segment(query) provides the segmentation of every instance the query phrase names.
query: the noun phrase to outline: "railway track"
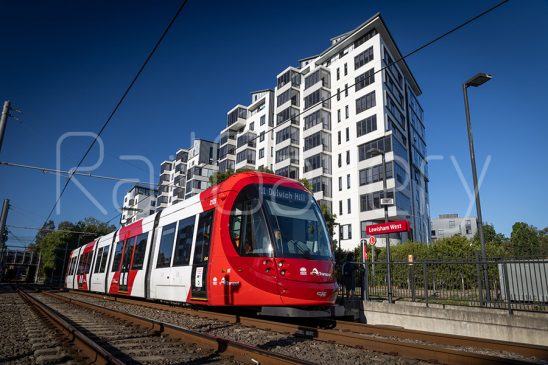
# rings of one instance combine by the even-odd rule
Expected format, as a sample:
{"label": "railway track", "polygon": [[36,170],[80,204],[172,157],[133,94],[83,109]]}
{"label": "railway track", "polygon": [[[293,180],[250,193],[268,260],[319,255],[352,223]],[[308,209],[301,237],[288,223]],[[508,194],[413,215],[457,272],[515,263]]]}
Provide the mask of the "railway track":
{"label": "railway track", "polygon": [[192,363],[246,364],[312,364],[308,361],[269,352],[255,347],[192,331],[162,322],[148,319],[49,293],[33,294],[19,292],[26,300],[46,315],[67,335],[72,338],[75,345],[93,362],[99,364],[159,364]]}
{"label": "railway track", "polygon": [[409,330],[383,327],[340,321],[330,323],[332,328],[328,329],[272,321],[235,315],[199,310],[172,305],[90,293],[71,292],[81,298],[89,297],[104,301],[144,307],[161,311],[165,311],[221,321],[227,323],[234,323],[252,328],[259,328],[317,340],[330,342],[342,345],[359,348],[426,361],[434,361],[447,364],[491,364],[510,363],[515,364],[548,363],[548,348],[539,346],[490,340],[460,336],[456,336]]}

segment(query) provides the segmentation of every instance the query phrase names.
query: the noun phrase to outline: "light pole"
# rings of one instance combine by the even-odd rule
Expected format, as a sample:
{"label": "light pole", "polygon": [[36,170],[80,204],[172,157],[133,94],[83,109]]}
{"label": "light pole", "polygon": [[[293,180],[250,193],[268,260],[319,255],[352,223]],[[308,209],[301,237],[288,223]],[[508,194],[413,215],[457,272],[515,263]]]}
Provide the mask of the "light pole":
{"label": "light pole", "polygon": [[[387,197],[386,167],[385,155],[385,151],[375,148],[370,150],[372,156],[376,156],[380,154],[382,156],[383,176],[383,193],[384,203],[380,204],[384,206],[384,219],[386,224],[388,221],[388,205],[386,201]],[[389,233],[386,233],[385,240],[386,238],[386,245],[387,267],[388,295],[388,302],[392,303],[391,265],[390,242]]]}
{"label": "light pole", "polygon": [[486,285],[486,301],[490,303],[490,294],[486,261],[487,259],[485,242],[483,229],[483,225],[479,192],[474,148],[469,108],[467,89],[471,86],[474,87],[478,87],[488,81],[493,77],[489,74],[483,73],[478,73],[468,80],[463,85],[463,89],[467,128],[471,163],[474,187],[475,201],[477,213],[477,218],[478,232],[480,241],[484,271],[484,277]]}

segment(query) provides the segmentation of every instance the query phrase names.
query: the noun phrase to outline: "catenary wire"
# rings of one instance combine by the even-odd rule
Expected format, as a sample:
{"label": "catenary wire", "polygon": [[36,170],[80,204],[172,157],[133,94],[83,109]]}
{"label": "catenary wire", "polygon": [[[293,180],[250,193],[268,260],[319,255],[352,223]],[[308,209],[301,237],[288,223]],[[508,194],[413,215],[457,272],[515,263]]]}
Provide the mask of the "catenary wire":
{"label": "catenary wire", "polygon": [[[182,11],[188,2],[188,0],[183,0],[172,19],[162,33],[160,37],[133,78],[131,82],[124,92],[114,108],[105,122],[80,160],[75,169],[74,172],[80,167],[101,135],[108,125],[122,104],[150,60],[160,45]],[[55,202],[50,212],[44,222],[44,224],[49,220],[69,184],[74,173],[71,173],[68,177],[66,182]]]}
{"label": "catenary wire", "polygon": [[63,170],[55,169],[39,166],[30,165],[22,164],[0,161],[0,165],[12,167],[22,168],[40,171],[44,173],[48,173],[56,175],[67,176],[75,175],[80,176],[101,179],[134,183],[137,185],[160,186],[159,185],[175,187],[180,187],[173,184],[159,182],[159,183],[146,182],[136,181],[133,179],[121,178],[95,174],[79,172],[71,170]]}
{"label": "catenary wire", "polygon": [[[476,15],[464,22],[429,41],[403,56],[378,70],[368,77],[369,78],[400,62],[442,39],[451,34],[471,23],[510,1],[511,0],[504,0],[477,15]],[[260,134],[266,134],[272,132],[295,118],[300,116],[319,105],[335,97],[335,96],[339,94],[338,92],[325,99],[323,99],[300,112],[290,117],[271,128],[262,133],[257,135],[249,140],[248,143],[254,141],[262,135]],[[347,89],[351,88],[360,82],[356,82],[344,88]]]}

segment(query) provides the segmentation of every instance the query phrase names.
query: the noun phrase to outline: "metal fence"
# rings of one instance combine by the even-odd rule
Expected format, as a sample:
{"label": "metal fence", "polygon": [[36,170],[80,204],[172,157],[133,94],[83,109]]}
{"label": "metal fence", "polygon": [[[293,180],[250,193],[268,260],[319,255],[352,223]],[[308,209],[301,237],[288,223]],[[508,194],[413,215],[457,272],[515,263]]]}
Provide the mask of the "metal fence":
{"label": "metal fence", "polygon": [[[483,261],[477,258],[473,260],[450,260],[406,262],[400,261],[391,261],[391,296],[394,301],[402,301],[421,302],[427,305],[434,304],[458,305],[505,309],[511,314],[515,310],[548,312],[548,259],[531,258],[523,259],[508,259],[500,260],[490,259]],[[341,286],[340,295],[345,297],[348,293],[348,286],[353,282],[343,275],[349,264],[354,271],[356,288],[352,295],[367,300],[386,300],[390,297],[386,262],[368,262],[364,263],[346,263],[338,270],[338,279]]]}

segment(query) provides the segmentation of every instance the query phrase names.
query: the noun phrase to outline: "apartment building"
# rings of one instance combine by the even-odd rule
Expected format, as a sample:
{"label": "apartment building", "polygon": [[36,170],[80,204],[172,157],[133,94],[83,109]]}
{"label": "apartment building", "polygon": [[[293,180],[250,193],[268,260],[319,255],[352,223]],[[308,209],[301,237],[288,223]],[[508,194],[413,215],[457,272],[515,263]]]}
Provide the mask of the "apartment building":
{"label": "apartment building", "polygon": [[433,218],[431,222],[431,236],[433,241],[443,238],[459,235],[463,236],[469,239],[473,238],[477,232],[477,221],[475,217],[459,217],[458,214],[440,214],[438,218]]}
{"label": "apartment building", "polygon": [[163,161],[160,166],[159,189],[159,195],[157,201],[157,210],[161,210],[169,206],[185,199],[187,167],[189,156],[189,149],[180,148],[176,153],[175,158],[172,160]]}
{"label": "apartment building", "polygon": [[127,225],[154,213],[156,209],[158,195],[159,193],[157,189],[153,189],[149,187],[134,185],[124,196],[122,211],[120,222],[121,225]]}
{"label": "apartment building", "polygon": [[[405,61],[393,62],[402,56],[380,15],[377,14],[353,30],[333,38],[329,47],[320,54],[299,60],[298,67],[289,66],[277,75],[275,89],[252,93],[252,102],[249,106],[237,105],[227,113],[227,126],[221,133],[219,157],[219,169],[223,171],[247,167],[251,168],[268,167],[277,174],[296,179],[306,178],[312,185],[315,198],[337,215],[338,231],[335,237],[346,250],[356,247],[365,235],[365,225],[384,222],[384,207],[379,204],[383,194],[383,182],[382,153],[386,160],[387,197],[393,199],[393,204],[388,207],[389,220],[408,220],[413,228],[410,233],[392,234],[393,244],[410,239],[430,243],[430,227],[424,113],[418,101],[421,90]],[[385,246],[382,237],[377,245]]]}
{"label": "apartment building", "polygon": [[160,167],[159,190],[159,195],[157,203],[157,210],[161,210],[167,207],[182,201],[206,189],[209,185],[209,177],[218,170],[218,143],[202,139],[194,139],[190,148],[182,148],[178,150],[173,160],[167,160],[162,162]]}
{"label": "apartment building", "polygon": [[251,93],[251,104],[247,106],[241,105],[237,105],[227,113],[227,127],[221,131],[220,137],[219,150],[219,171],[223,172],[243,168],[248,168],[255,169],[261,166],[273,170],[274,136],[274,132],[268,132],[274,125],[273,117],[274,103],[274,93],[271,89],[255,91]]}

